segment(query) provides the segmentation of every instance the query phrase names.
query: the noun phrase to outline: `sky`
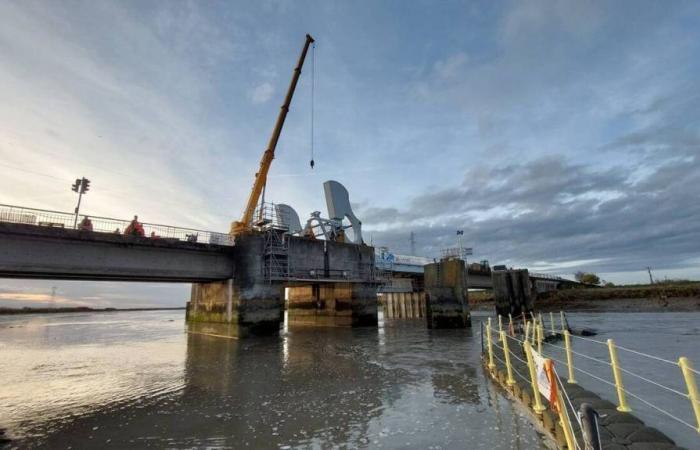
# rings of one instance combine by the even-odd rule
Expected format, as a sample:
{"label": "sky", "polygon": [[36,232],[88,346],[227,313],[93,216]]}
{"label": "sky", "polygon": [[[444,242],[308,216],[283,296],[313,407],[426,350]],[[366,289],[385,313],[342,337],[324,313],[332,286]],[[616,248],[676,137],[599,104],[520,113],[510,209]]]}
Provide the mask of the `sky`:
{"label": "sky", "polygon": [[[266,199],[294,206],[303,221],[314,209],[326,213],[322,183],[331,178],[347,186],[357,216],[362,220],[364,239],[402,254],[410,253],[410,232],[415,234],[416,254],[433,257],[457,243],[455,230],[464,230],[464,245],[474,248],[474,259],[568,276],[581,269],[617,283],[644,282],[650,265],[656,278],[700,278],[700,3],[637,1],[344,1],[17,1],[0,1],[0,203],[71,212],[77,200],[69,185],[81,175],[93,180],[80,211],[93,215],[128,219],[137,213],[142,221],[226,232],[242,210],[307,32],[315,37],[313,141],[315,168],[311,170],[311,59],[307,60],[269,175]],[[46,303],[56,285],[55,303],[106,306],[183,306],[190,286],[176,285],[0,280],[0,305],[21,306]]]}

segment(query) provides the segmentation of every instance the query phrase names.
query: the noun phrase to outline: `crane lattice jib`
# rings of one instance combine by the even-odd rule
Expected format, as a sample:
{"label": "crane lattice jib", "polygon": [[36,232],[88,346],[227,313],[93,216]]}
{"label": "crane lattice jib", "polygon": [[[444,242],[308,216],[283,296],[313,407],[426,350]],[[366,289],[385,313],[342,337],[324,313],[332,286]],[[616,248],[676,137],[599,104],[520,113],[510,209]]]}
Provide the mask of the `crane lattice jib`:
{"label": "crane lattice jib", "polygon": [[256,174],[252,190],[245,209],[242,216],[241,220],[232,224],[231,234],[234,235],[251,230],[251,224],[254,213],[261,194],[266,183],[267,177],[275,152],[276,146],[280,136],[293,96],[309,46],[314,42],[314,38],[307,34],[304,46],[294,71],[289,87],[267,147],[262,157],[259,170]]}

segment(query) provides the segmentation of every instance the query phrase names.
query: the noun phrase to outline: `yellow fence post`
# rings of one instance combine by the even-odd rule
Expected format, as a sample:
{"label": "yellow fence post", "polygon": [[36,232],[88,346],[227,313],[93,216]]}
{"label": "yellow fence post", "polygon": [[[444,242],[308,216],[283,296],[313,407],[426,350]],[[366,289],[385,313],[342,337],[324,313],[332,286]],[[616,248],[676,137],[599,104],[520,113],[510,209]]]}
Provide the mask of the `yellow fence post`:
{"label": "yellow fence post", "polygon": [[515,381],[512,374],[512,369],[510,359],[510,355],[507,338],[504,331],[500,331],[500,335],[501,337],[506,365],[507,372],[507,376],[506,385],[511,386],[515,384]]}
{"label": "yellow fence post", "polygon": [[[563,401],[562,396],[562,392],[558,391],[556,400],[558,405],[560,424],[564,432],[566,443],[567,441],[567,449],[572,450],[576,448],[574,441],[574,435],[572,427],[571,422],[565,409],[566,407]],[[576,413],[572,411],[572,413]]]}
{"label": "yellow fence post", "polygon": [[513,334],[512,335],[516,334],[514,332],[512,314],[510,313],[508,314],[509,320],[509,327],[508,332]]}
{"label": "yellow fence post", "polygon": [[526,320],[525,329],[524,341],[527,342],[529,339],[530,326],[530,322]]}
{"label": "yellow fence post", "polygon": [[619,368],[619,362],[617,356],[616,348],[612,339],[608,339],[607,342],[608,345],[611,363],[614,379],[618,397],[619,403],[617,410],[621,412],[630,412],[631,410],[627,404],[621,374]]}
{"label": "yellow fence post", "polygon": [[498,319],[499,333],[499,340],[503,338],[501,336],[503,331],[502,322],[502,317],[499,313],[498,315]]}
{"label": "yellow fence post", "polygon": [[534,404],[533,409],[537,414],[541,414],[545,409],[542,404],[538,387],[537,382],[537,377],[536,370],[532,353],[532,348],[529,342],[525,341],[524,346],[527,361],[531,379],[531,384],[533,392],[533,398]]}
{"label": "yellow fence post", "polygon": [[493,361],[493,355],[492,344],[491,331],[492,327],[491,318],[489,317],[487,321],[487,345],[489,361],[488,366],[489,369],[492,370],[496,367]]}
{"label": "yellow fence post", "polygon": [[543,327],[542,323],[539,323],[537,327],[537,350],[540,354],[544,353],[542,351],[543,333],[544,335]]}
{"label": "yellow fence post", "polygon": [[560,311],[560,322],[562,333],[567,330],[567,327],[565,325],[565,319],[564,312],[562,311]]}
{"label": "yellow fence post", "polygon": [[698,426],[697,430],[700,434],[700,400],[691,363],[686,357],[681,357],[678,362],[684,377],[688,391],[688,396],[691,402]]}
{"label": "yellow fence post", "polygon": [[552,335],[554,335],[556,334],[556,330],[555,325],[553,312],[550,311],[549,316],[550,314],[550,319]]}
{"label": "yellow fence post", "polygon": [[531,344],[534,346],[536,341],[537,327],[537,322],[535,317],[533,315],[532,326]]}
{"label": "yellow fence post", "polygon": [[574,373],[574,369],[572,352],[570,340],[570,334],[568,330],[563,331],[565,342],[566,354],[567,358],[568,374],[569,375],[568,380],[568,384],[576,384]]}

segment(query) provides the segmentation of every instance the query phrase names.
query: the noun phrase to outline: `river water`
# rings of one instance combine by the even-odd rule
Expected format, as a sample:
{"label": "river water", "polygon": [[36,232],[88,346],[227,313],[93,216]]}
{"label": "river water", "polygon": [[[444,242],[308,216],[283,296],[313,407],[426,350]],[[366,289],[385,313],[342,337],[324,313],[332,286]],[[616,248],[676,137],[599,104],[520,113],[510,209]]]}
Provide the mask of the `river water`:
{"label": "river water", "polygon": [[9,447],[81,448],[92,447],[119,448],[297,448],[536,449],[545,447],[523,413],[486,380],[480,365],[481,348],[478,325],[471,330],[427,330],[421,321],[381,321],[379,328],[354,329],[332,328],[286,329],[277,337],[236,340],[186,333],[183,311],[159,311],[9,316],[0,317],[0,425],[13,440]]}
{"label": "river water", "polygon": [[[677,445],[692,449],[700,449],[700,436],[691,403],[685,395],[687,388],[679,368],[675,363],[681,355],[691,360],[696,370],[700,369],[700,312],[624,313],[577,312],[566,315],[572,327],[594,329],[598,334],[588,339],[572,337],[573,349],[589,358],[573,354],[575,366],[609,382],[613,380],[608,349],[604,344],[609,338],[614,340],[617,350],[624,387],[630,393],[626,396],[633,413],[647,424],[662,431],[675,441]],[[587,389],[616,404],[617,396],[615,388],[586,374],[577,371],[575,375],[577,382]],[[561,363],[555,361],[560,376],[566,378],[565,355],[561,348],[554,347],[564,345],[559,342],[544,347],[545,355],[558,359]],[[659,408],[686,422],[682,423],[658,410]],[[549,315],[544,315],[544,324],[549,324]],[[652,359],[641,354],[654,356],[662,359]],[[700,385],[700,375],[696,375],[696,380]],[[591,357],[604,362],[592,361]],[[662,387],[650,382],[659,383]]]}

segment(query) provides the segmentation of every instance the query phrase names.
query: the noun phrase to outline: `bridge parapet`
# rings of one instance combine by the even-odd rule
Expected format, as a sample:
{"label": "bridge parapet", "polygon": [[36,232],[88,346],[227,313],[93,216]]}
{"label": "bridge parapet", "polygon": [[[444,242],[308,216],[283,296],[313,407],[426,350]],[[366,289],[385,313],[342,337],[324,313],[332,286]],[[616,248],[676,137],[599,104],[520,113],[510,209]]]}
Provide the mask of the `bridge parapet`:
{"label": "bridge parapet", "polygon": [[[92,224],[94,233],[121,235],[131,222],[127,220],[79,214],[76,221],[76,214],[65,212],[47,210],[0,204],[0,222],[20,224],[49,228],[74,229],[74,224],[81,222],[83,218],[89,217]],[[145,236],[157,239],[168,239],[196,243],[226,246],[234,245],[233,239],[227,234],[196,229],[149,223],[141,223],[144,229]]]}

